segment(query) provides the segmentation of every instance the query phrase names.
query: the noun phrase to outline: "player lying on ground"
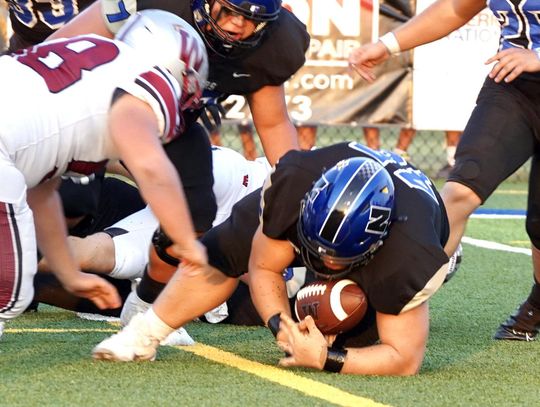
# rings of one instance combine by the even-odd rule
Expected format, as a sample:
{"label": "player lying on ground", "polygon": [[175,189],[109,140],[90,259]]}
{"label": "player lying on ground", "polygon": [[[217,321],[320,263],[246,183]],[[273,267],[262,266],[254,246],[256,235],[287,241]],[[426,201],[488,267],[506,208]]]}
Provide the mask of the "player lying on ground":
{"label": "player lying on ground", "polygon": [[[343,144],[308,152],[290,152],[281,160],[272,174],[262,199],[262,225],[253,214],[258,212],[259,197],[255,192],[236,205],[230,218],[204,235],[201,240],[208,250],[210,266],[196,269],[181,265],[151,308],[145,314],[137,314],[121,332],[105,340],[94,348],[93,358],[125,361],[155,359],[158,343],[172,331],[225,301],[235,289],[238,277],[249,270],[252,296],[261,316],[275,331],[280,345],[292,356],[281,363],[358,374],[408,375],[417,373],[423,360],[429,329],[428,300],[444,281],[448,270],[448,259],[443,250],[448,234],[446,213],[439,197],[428,178],[395,154],[374,151],[355,143]],[[367,294],[370,307],[355,341],[366,347],[337,343],[329,352],[324,336],[309,322],[292,323],[282,272],[301,251],[305,264],[320,276],[337,278],[345,275],[358,283]],[[319,179],[322,168],[332,168]],[[306,194],[302,209],[297,206]],[[280,330],[279,315],[284,326]]]}

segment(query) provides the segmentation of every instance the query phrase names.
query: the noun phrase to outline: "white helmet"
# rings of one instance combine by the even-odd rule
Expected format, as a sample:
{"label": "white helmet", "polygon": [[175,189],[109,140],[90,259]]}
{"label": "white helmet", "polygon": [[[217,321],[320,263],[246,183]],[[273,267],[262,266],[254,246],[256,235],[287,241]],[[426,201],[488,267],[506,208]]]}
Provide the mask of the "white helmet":
{"label": "white helmet", "polygon": [[181,18],[169,12],[155,9],[149,9],[138,12],[130,17],[118,32],[115,38],[144,53],[152,64],[166,68],[178,82],[182,90],[180,105],[181,110],[196,108],[199,103],[205,86],[208,73],[208,59],[206,49],[203,40],[194,28]]}

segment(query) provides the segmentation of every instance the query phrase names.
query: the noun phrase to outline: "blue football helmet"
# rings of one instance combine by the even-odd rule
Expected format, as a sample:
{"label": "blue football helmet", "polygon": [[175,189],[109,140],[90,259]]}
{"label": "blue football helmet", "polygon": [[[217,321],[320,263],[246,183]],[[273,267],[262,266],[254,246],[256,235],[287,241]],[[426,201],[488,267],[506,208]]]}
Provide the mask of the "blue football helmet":
{"label": "blue football helmet", "polygon": [[[235,58],[242,54],[243,51],[257,46],[270,22],[275,21],[278,17],[281,7],[281,0],[192,0],[191,5],[196,25],[209,48],[220,56],[231,58]],[[222,13],[237,14],[253,21],[256,25],[255,31],[248,38],[241,40],[235,40],[217,24]],[[220,4],[222,8],[219,15],[214,19],[211,15],[211,10],[212,6],[216,1]]]}
{"label": "blue football helmet", "polygon": [[376,251],[387,236],[390,229],[394,200],[394,185],[390,175],[382,165],[372,159],[356,157],[341,161],[322,175],[307,194],[302,202],[297,228],[300,241],[300,252],[305,265],[321,278],[340,278],[370,261]]}

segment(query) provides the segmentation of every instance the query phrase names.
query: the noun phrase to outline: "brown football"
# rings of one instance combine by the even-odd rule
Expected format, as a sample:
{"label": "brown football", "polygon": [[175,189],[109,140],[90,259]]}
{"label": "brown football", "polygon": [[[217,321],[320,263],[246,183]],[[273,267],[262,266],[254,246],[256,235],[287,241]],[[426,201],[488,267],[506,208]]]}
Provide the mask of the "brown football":
{"label": "brown football", "polygon": [[310,283],[298,291],[295,303],[295,312],[298,320],[304,319],[307,315],[311,315],[320,331],[324,334],[337,334],[348,331],[360,322],[366,313],[367,307],[367,299],[364,292],[354,281],[347,279],[327,281],[320,280]]}

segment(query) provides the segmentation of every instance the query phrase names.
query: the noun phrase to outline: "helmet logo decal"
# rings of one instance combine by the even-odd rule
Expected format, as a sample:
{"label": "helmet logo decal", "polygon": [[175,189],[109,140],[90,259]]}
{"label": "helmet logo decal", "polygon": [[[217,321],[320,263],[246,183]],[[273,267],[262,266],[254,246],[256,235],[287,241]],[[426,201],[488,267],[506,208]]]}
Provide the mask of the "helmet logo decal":
{"label": "helmet logo decal", "polygon": [[308,201],[312,203],[314,202],[319,195],[321,191],[322,191],[328,187],[329,183],[327,179],[323,176],[320,181],[316,183],[308,195]]}
{"label": "helmet logo decal", "polygon": [[385,233],[390,223],[391,212],[390,208],[384,207],[372,206],[371,208],[370,217],[365,229],[366,232],[377,234],[381,235]]}
{"label": "helmet logo decal", "polygon": [[199,48],[197,41],[190,41],[193,35],[186,31],[180,26],[175,26],[176,31],[179,33],[181,40],[181,49],[180,60],[185,61],[187,66],[187,61],[193,60],[193,68],[199,72],[204,60],[204,51]]}

